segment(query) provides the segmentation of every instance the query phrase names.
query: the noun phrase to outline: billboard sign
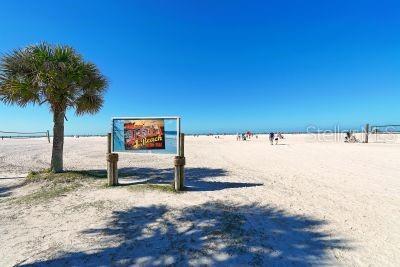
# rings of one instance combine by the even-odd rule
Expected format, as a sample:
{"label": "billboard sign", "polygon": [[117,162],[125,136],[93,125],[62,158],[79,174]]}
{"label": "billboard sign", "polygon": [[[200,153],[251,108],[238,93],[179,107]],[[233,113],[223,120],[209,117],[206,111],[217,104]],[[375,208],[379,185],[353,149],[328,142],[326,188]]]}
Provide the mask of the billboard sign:
{"label": "billboard sign", "polygon": [[150,117],[146,118],[140,117],[123,117],[121,118],[112,118],[112,151],[116,153],[126,152],[129,153],[147,153],[170,154],[174,154],[178,155],[180,127],[180,117]]}

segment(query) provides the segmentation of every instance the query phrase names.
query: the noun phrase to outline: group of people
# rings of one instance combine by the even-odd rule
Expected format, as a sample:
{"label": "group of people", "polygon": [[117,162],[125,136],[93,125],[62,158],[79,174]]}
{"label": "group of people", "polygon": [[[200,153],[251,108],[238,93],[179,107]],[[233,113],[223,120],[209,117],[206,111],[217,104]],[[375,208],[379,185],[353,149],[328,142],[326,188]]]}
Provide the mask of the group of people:
{"label": "group of people", "polygon": [[[277,145],[279,141],[279,139],[284,139],[284,138],[281,132],[276,133],[272,132],[268,134],[270,143],[272,146],[275,142],[275,145]],[[248,133],[237,133],[236,138],[237,141],[244,141],[249,140],[253,137],[255,137],[257,139],[258,139],[258,135],[255,135],[251,133],[247,132]]]}
{"label": "group of people", "polygon": [[[254,134],[249,132],[245,132],[247,133],[237,133],[236,137],[237,139],[237,141],[243,141],[250,140],[253,136],[254,138]],[[258,137],[259,136],[255,135],[255,138],[258,139]]]}

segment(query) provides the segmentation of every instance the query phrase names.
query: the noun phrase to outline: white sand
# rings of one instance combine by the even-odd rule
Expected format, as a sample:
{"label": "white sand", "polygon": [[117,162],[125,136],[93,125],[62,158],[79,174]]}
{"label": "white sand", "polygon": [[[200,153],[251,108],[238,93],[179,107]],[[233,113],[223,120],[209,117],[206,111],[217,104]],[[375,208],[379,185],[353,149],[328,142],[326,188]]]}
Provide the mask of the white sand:
{"label": "white sand", "polygon": [[[124,187],[112,188],[83,188],[55,199],[45,204],[17,205],[4,201],[0,202],[0,266],[34,263],[80,265],[123,264],[163,265],[167,264],[251,265],[311,265],[400,266],[400,228],[400,145],[398,141],[389,143],[349,144],[327,140],[316,141],[309,135],[287,135],[281,146],[270,146],[265,136],[246,142],[237,142],[231,135],[216,139],[212,137],[186,137],[187,177],[188,192],[177,194],[154,191],[131,191]],[[0,140],[0,201],[20,196],[35,189],[33,185],[19,186],[22,179],[2,179],[25,176],[32,169],[49,168],[51,145],[42,139],[27,140]],[[65,168],[70,169],[105,169],[105,138],[67,138],[65,145]],[[171,179],[172,156],[142,155],[120,155],[119,167],[132,174],[128,181],[151,179],[159,180]]]}

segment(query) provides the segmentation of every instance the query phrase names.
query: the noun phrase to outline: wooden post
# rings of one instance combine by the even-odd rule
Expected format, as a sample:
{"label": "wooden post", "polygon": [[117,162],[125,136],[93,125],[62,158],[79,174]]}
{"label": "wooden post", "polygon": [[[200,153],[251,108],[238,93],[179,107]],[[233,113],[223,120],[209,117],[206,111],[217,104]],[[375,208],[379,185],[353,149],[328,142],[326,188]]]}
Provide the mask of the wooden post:
{"label": "wooden post", "polygon": [[179,156],[176,156],[174,160],[174,185],[175,191],[180,191],[181,187],[180,181],[180,171],[178,163],[179,159]]}
{"label": "wooden post", "polygon": [[107,171],[108,185],[110,186],[114,186],[118,185],[118,168],[117,164],[118,160],[118,154],[116,153],[111,153],[111,141],[112,143],[111,137],[111,133],[108,133],[107,138],[107,152],[106,156],[107,162]]}
{"label": "wooden post", "polygon": [[118,154],[114,153],[107,153],[107,172],[108,184],[109,186],[113,186],[118,185],[118,169],[117,165],[118,159]]}
{"label": "wooden post", "polygon": [[184,152],[184,133],[181,133],[180,136],[180,154],[179,156],[183,159],[183,163],[180,168],[180,184],[182,190],[184,187],[184,179],[185,181],[184,172],[185,159]]}
{"label": "wooden post", "polygon": [[176,155],[174,159],[175,173],[174,181],[176,191],[181,191],[184,187],[184,167],[185,163],[184,150],[184,135],[183,133],[179,135],[180,140],[179,153],[177,157]]}
{"label": "wooden post", "polygon": [[49,130],[47,130],[47,134],[48,142],[51,143],[50,139]]}
{"label": "wooden post", "polygon": [[369,135],[368,137],[369,133],[369,124],[366,124],[365,127],[365,138],[364,142],[367,143],[368,143],[369,140],[368,139]]}
{"label": "wooden post", "polygon": [[108,133],[107,136],[107,153],[111,153],[111,144],[112,140],[111,137],[112,139],[111,133]]}

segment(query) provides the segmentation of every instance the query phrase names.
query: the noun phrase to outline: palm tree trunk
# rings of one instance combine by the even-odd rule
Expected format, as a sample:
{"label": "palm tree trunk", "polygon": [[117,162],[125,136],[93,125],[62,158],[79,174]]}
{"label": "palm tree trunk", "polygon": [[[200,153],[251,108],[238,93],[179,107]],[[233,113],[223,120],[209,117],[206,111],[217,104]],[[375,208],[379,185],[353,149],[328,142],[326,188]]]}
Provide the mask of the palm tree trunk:
{"label": "palm tree trunk", "polygon": [[63,154],[64,132],[64,123],[65,111],[54,111],[53,118],[54,125],[53,130],[53,142],[52,153],[51,166],[51,170],[56,173],[64,171],[63,170]]}

